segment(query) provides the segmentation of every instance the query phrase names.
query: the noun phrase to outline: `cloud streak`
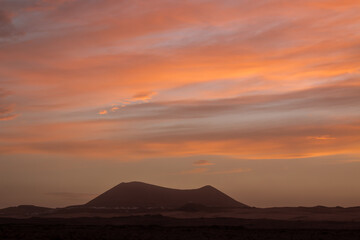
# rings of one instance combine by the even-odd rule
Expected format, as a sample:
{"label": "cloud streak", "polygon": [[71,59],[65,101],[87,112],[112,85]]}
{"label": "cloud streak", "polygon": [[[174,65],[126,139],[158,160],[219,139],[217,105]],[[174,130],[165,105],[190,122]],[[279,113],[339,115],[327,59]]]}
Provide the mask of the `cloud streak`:
{"label": "cloud streak", "polygon": [[196,161],[192,164],[195,166],[208,166],[215,165],[215,164],[206,160],[200,160]]}
{"label": "cloud streak", "polygon": [[252,169],[248,168],[240,168],[224,170],[216,171],[211,171],[210,169],[206,168],[194,168],[194,169],[182,171],[179,173],[182,175],[203,175],[222,175],[235,174],[244,173],[252,171]]}
{"label": "cloud streak", "polygon": [[10,103],[5,99],[8,94],[6,91],[0,88],[0,121],[7,121],[15,119],[18,115],[19,114],[14,113],[15,109],[14,106],[15,105]]}
{"label": "cloud streak", "polygon": [[[352,83],[345,82],[341,85],[320,87],[283,94],[260,95],[203,101],[185,101],[142,103],[135,105],[129,105],[120,112],[112,113],[111,117],[104,120],[89,120],[64,123],[56,123],[32,125],[10,128],[2,132],[3,136],[7,136],[2,143],[2,151],[7,153],[18,152],[30,153],[73,154],[87,157],[91,156],[112,158],[121,155],[121,160],[154,157],[199,155],[204,154],[225,155],[246,158],[297,158],[337,154],[358,153],[359,127],[360,116],[354,111],[360,99],[358,86]],[[198,166],[212,164],[208,162],[196,162]],[[78,133],[76,139],[74,133]]]}

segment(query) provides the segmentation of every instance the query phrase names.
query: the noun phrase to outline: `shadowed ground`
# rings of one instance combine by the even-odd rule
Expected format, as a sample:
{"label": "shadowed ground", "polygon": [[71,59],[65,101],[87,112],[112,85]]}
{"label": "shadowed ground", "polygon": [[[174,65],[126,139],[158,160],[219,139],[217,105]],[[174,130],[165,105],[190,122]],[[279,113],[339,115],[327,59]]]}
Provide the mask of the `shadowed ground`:
{"label": "shadowed ground", "polygon": [[260,239],[272,239],[276,240],[289,239],[315,239],[332,239],[336,240],[347,239],[360,239],[360,222],[332,222],[288,221],[259,219],[255,220],[243,219],[220,218],[204,219],[177,219],[165,217],[157,215],[155,216],[150,215],[148,216],[137,216],[117,218],[91,218],[53,219],[36,218],[26,219],[0,219],[0,239],[4,240],[17,239],[97,239],[189,239],[251,239],[255,240]]}
{"label": "shadowed ground", "polygon": [[275,240],[290,239],[294,240],[301,239],[313,240],[318,239],[341,240],[360,239],[360,230],[327,230],[305,229],[245,229],[241,227],[219,226],[189,227],[171,227],[149,226],[115,226],[107,225],[103,226],[89,225],[0,225],[0,238],[4,240],[13,239],[21,239],[26,240],[39,239],[37,240],[46,239],[111,239],[166,239],[172,240],[181,239],[194,239],[198,240],[207,239],[254,239],[252,240],[262,239]]}

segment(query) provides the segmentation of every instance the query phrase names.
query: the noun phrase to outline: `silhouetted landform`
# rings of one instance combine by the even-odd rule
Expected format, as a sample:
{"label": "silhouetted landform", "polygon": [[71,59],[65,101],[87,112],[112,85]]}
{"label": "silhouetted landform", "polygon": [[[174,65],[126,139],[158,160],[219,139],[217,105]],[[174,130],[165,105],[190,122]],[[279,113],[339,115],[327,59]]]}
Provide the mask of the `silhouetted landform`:
{"label": "silhouetted landform", "polygon": [[21,240],[64,239],[172,239],[200,240],[205,239],[250,239],[254,240],[261,239],[276,240],[295,239],[305,239],[309,240],[322,239],[337,240],[360,239],[360,207],[353,207],[349,208],[316,206],[317,207],[286,207],[264,208],[247,207],[214,188],[209,186],[191,190],[183,190],[171,189],[138,182],[120,184],[87,203],[87,204],[62,208],[47,208],[28,205],[0,209],[0,240],[21,239]]}
{"label": "silhouetted landform", "polygon": [[12,207],[10,212],[6,209],[0,210],[0,217],[15,218],[29,218],[33,217],[46,218],[72,218],[87,217],[108,218],[132,216],[154,215],[155,214],[167,217],[182,219],[211,218],[216,218],[220,217],[225,218],[250,219],[256,220],[263,219],[267,219],[287,221],[310,221],[355,222],[360,222],[360,207],[352,207],[348,208],[336,207],[324,207],[320,206],[314,207],[287,207],[265,208],[213,208],[198,204],[189,203],[175,209],[139,208],[98,208],[79,206],[74,206],[63,208],[50,209],[48,208],[39,208],[38,212],[34,207],[32,211],[24,211],[22,206],[16,207]]}
{"label": "silhouetted landform", "polygon": [[154,214],[161,215],[167,217],[182,219],[215,218],[260,219],[266,219],[292,221],[322,221],[345,222],[360,222],[360,207],[353,207],[349,208],[316,206],[317,207],[285,207],[263,208],[248,207],[245,205],[236,201],[218,190],[210,186],[206,186],[198,189],[186,190],[180,190],[161,187],[139,182],[131,182],[129,183],[122,183],[118,185],[87,203],[83,205],[64,207],[66,208],[46,208],[28,205],[0,209],[0,217],[17,218],[29,218],[33,217],[46,218],[63,218],[96,217],[106,218],[123,217],[135,215],[139,216],[143,215]]}
{"label": "silhouetted landform", "polygon": [[9,216],[30,217],[47,213],[51,212],[52,209],[50,208],[36,206],[30,205],[21,205],[14,207],[10,207],[2,209],[0,209],[0,217],[3,216]]}
{"label": "silhouetted landform", "polygon": [[122,183],[107,191],[84,205],[87,207],[120,208],[165,208],[169,209],[178,208],[188,203],[200,204],[209,207],[233,208],[238,207],[247,207],[246,205],[235,200],[213,187],[208,185],[197,189],[183,190],[167,188],[139,182],[131,182],[127,183]]}

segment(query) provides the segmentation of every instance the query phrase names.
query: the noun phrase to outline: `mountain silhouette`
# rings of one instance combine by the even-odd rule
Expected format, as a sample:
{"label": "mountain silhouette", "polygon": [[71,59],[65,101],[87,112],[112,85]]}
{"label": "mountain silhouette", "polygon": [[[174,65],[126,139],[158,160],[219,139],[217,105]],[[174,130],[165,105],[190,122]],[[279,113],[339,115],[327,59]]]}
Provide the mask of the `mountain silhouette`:
{"label": "mountain silhouette", "polygon": [[242,207],[249,207],[235,200],[213,187],[208,185],[197,189],[181,190],[162,187],[140,182],[131,182],[127,183],[121,183],[100,195],[83,206],[90,207],[119,208],[129,208],[133,207],[142,208],[178,208],[189,203],[200,204],[209,207],[221,207],[225,208]]}

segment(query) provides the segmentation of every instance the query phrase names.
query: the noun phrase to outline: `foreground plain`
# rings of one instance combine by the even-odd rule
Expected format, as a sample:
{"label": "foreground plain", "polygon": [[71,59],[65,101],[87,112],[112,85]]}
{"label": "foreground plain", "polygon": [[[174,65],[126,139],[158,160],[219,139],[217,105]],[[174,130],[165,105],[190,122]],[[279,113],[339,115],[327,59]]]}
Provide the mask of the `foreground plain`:
{"label": "foreground plain", "polygon": [[166,217],[159,215],[148,215],[144,216],[135,216],[112,218],[74,218],[68,219],[56,218],[50,219],[40,218],[18,219],[4,218],[0,219],[0,239],[4,240],[17,239],[22,239],[26,240],[35,239],[60,239],[121,239],[125,240],[130,239],[185,239],[189,240],[194,239],[200,240],[205,239],[259,239],[280,240],[291,239],[295,240],[300,239],[318,240],[322,239],[337,240],[341,240],[360,239],[360,222],[308,221],[285,221],[281,220],[218,218],[178,219]]}

